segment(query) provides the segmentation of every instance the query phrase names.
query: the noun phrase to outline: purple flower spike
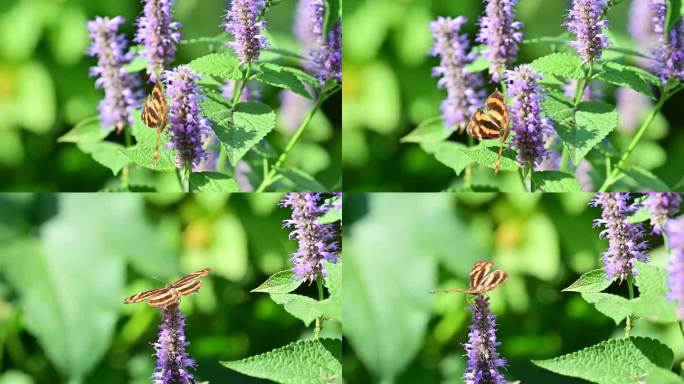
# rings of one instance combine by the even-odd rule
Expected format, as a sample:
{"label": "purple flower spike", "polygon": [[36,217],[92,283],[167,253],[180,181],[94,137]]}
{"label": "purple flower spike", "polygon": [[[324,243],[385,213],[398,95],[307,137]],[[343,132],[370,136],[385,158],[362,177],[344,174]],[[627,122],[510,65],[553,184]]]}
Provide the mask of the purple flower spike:
{"label": "purple flower spike", "polygon": [[201,96],[199,87],[195,82],[200,78],[186,65],[182,65],[171,71],[167,71],[163,73],[167,91],[167,95],[171,98],[170,117],[171,144],[176,151],[176,163],[179,168],[197,166],[206,155],[206,151],[203,148],[203,140],[211,134],[211,128],[207,119],[202,118],[198,105]]}
{"label": "purple flower spike", "polygon": [[671,252],[668,265],[669,284],[670,290],[667,297],[677,302],[677,315],[680,320],[684,320],[684,215],[677,218],[669,220],[665,227]]}
{"label": "purple flower spike", "polygon": [[298,280],[304,279],[310,283],[320,277],[326,276],[326,271],[323,262],[326,260],[333,263],[337,263],[338,259],[337,253],[339,248],[337,243],[333,241],[336,235],[333,224],[318,224],[318,217],[324,214],[329,208],[323,202],[319,193],[305,192],[301,193],[288,193],[281,203],[281,207],[292,207],[292,218],[284,221],[284,227],[295,227],[290,234],[291,239],[297,238],[299,245],[298,250],[292,255],[293,271]]}
{"label": "purple flower spike", "polygon": [[[653,21],[653,13],[651,1],[633,1],[630,9],[628,29],[629,33],[636,43],[638,51],[646,55],[652,52],[656,45],[658,38],[653,29],[652,23]],[[643,57],[634,57],[637,64],[645,69],[651,69],[652,63],[650,59]],[[627,88],[618,88],[621,89],[629,89]]]}
{"label": "purple flower spike", "polygon": [[602,50],[609,46],[607,36],[603,33],[603,29],[608,27],[608,21],[602,18],[602,14],[606,5],[605,0],[573,0],[572,8],[569,11],[565,25],[571,33],[575,35],[577,39],[568,43],[575,48],[584,63],[590,63],[595,61],[601,57]]}
{"label": "purple flower spike", "polygon": [[467,22],[466,17],[460,16],[455,18],[441,17],[430,23],[434,42],[431,52],[432,56],[440,57],[440,65],[433,68],[432,75],[439,78],[438,87],[447,90],[447,97],[441,105],[441,112],[448,127],[452,127],[461,132],[466,128],[468,121],[475,111],[483,105],[486,94],[481,89],[483,81],[481,75],[468,72],[464,67],[473,60],[475,55],[468,53],[469,43],[467,35],[460,33],[461,26]]}
{"label": "purple flower spike", "polygon": [[489,74],[490,72],[492,82],[499,82],[500,74],[506,70],[507,66],[511,64],[515,61],[518,51],[518,46],[523,39],[523,35],[521,31],[522,23],[514,20],[514,13],[513,8],[518,0],[488,0],[484,16],[479,19],[480,31],[476,41],[486,44],[487,48],[482,54],[489,59],[490,63]]}
{"label": "purple flower spike", "polygon": [[681,202],[681,195],[676,192],[670,192],[662,193],[652,192],[647,194],[650,197],[646,200],[645,205],[649,210],[651,214],[652,233],[660,235],[663,229],[665,224],[669,217],[671,217],[677,213]]}
{"label": "purple flower spike", "polygon": [[234,41],[226,44],[234,51],[242,64],[248,64],[258,59],[262,50],[266,49],[267,46],[265,38],[260,34],[265,28],[266,22],[258,19],[265,5],[263,0],[232,0],[230,9],[227,12],[223,26],[226,32],[230,34],[234,37]]}
{"label": "purple flower spike", "polygon": [[680,19],[671,29],[669,35],[665,35],[665,25],[668,0],[652,0],[653,22],[654,30],[657,35],[660,46],[654,50],[656,71],[664,82],[671,78],[677,78],[684,81],[684,19]]}
{"label": "purple flower spike", "polygon": [[512,129],[515,133],[512,139],[513,147],[518,151],[517,160],[522,167],[538,165],[544,160],[548,153],[543,145],[553,133],[553,128],[549,119],[541,117],[540,102],[543,96],[537,80],[541,78],[530,65],[521,65],[514,70],[505,72],[506,81],[508,85],[508,95],[512,101],[510,108],[512,119]]}
{"label": "purple flower spike", "polygon": [[97,66],[90,68],[90,76],[98,77],[95,83],[96,87],[104,89],[105,95],[98,108],[102,122],[104,127],[114,127],[119,134],[127,124],[134,124],[133,111],[140,106],[143,95],[138,89],[140,85],[139,78],[123,69],[123,65],[129,63],[132,57],[124,53],[127,49],[127,42],[124,34],[117,34],[119,28],[126,20],[122,17],[118,16],[113,18],[103,17],[96,17],[94,21],[89,21],[87,25],[91,40],[91,44],[88,50],[88,55],[98,57]]}
{"label": "purple flower spike", "polygon": [[311,4],[313,0],[299,0],[297,5],[295,18],[293,28],[293,33],[301,45],[303,51],[307,54],[313,50],[319,42],[320,36],[314,32],[317,27],[320,35],[323,27],[318,25],[319,19],[314,17],[314,8]]}
{"label": "purple flower spike", "polygon": [[175,0],[142,0],[145,4],[143,11],[143,15],[139,17],[137,21],[138,29],[135,39],[137,43],[143,44],[144,48],[141,55],[148,58],[147,73],[151,83],[156,82],[159,74],[173,61],[176,51],[176,46],[180,40],[180,23],[172,21],[172,7]]}
{"label": "purple flower spike", "polygon": [[310,0],[309,5],[310,7],[309,12],[311,23],[311,32],[314,39],[314,49],[312,49],[310,54],[313,62],[313,69],[316,73],[317,77],[322,84],[329,80],[342,81],[342,22],[340,18],[332,27],[326,36],[324,31],[326,11],[326,4],[325,0]]}
{"label": "purple flower spike", "polygon": [[590,205],[602,207],[602,218],[594,220],[594,227],[602,226],[606,228],[600,233],[600,238],[609,240],[609,248],[603,255],[602,259],[607,278],[611,280],[617,277],[621,282],[630,274],[635,277],[637,273],[635,265],[636,260],[647,262],[649,257],[645,252],[647,248],[647,242],[641,240],[643,236],[643,231],[641,225],[628,222],[628,214],[635,211],[637,207],[628,202],[630,195],[626,193],[598,193]]}
{"label": "purple flower spike", "polygon": [[194,384],[195,382],[191,374],[189,373],[188,368],[194,368],[194,362],[185,351],[185,348],[190,345],[185,336],[185,318],[180,312],[177,305],[173,305],[163,309],[163,319],[160,326],[159,337],[156,343],[153,344],[157,357],[156,366],[152,378],[154,384]]}
{"label": "purple flower spike", "polygon": [[473,314],[473,320],[470,326],[469,341],[464,345],[468,358],[468,362],[464,377],[465,384],[505,384],[506,380],[497,370],[505,366],[505,360],[499,354],[496,349],[502,343],[496,341],[496,316],[490,312],[488,299],[483,294],[477,294],[473,303],[469,308]]}

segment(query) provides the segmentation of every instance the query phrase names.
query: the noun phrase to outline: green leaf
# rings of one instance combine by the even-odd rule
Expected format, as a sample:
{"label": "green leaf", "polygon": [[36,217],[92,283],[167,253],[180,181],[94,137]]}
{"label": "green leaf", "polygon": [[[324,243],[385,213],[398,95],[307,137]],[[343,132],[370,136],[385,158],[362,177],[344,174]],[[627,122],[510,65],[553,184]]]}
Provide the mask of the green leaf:
{"label": "green leaf", "polygon": [[274,111],[268,105],[258,102],[238,103],[232,115],[233,125],[229,127],[224,125],[220,125],[213,127],[219,140],[225,149],[230,162],[234,167],[242,157],[254,146],[275,128],[276,116]]}
{"label": "green leaf", "polygon": [[198,58],[190,62],[189,65],[193,70],[200,74],[214,76],[224,79],[230,79],[237,80],[243,78],[238,59],[233,54],[225,53],[213,53]]}
{"label": "green leaf", "polygon": [[635,212],[628,216],[628,221],[631,223],[639,223],[650,219],[651,215],[650,210],[643,204],[648,197],[644,197],[635,199],[635,203],[639,208]]}
{"label": "green leaf", "polygon": [[651,321],[663,323],[677,322],[675,302],[667,299],[668,286],[667,279],[667,273],[665,269],[648,263],[638,262],[636,264],[637,271],[636,284],[639,288],[639,297],[631,301],[630,306],[633,312],[640,317]]}
{"label": "green leaf", "polygon": [[175,160],[175,149],[167,149],[168,135],[165,131],[161,135],[161,139],[159,149],[159,157],[155,167],[152,165],[154,158],[157,136],[157,131],[144,125],[141,120],[141,110],[134,113],[135,119],[135,123],[131,128],[131,132],[137,142],[135,145],[125,148],[124,153],[131,161],[142,167],[159,171],[168,171],[176,169]]}
{"label": "green leaf", "polygon": [[453,132],[452,130],[447,128],[442,117],[438,116],[426,120],[422,122],[412,131],[400,139],[400,142],[405,143],[437,143],[442,142],[448,138]]}
{"label": "green leaf", "polygon": [[584,300],[591,304],[593,304],[598,311],[610,318],[614,321],[617,326],[620,322],[632,313],[630,306],[630,300],[613,294],[603,293],[590,293],[582,293],[581,296]]}
{"label": "green leaf", "polygon": [[326,192],[327,188],[318,181],[312,176],[303,171],[296,168],[288,168],[286,169],[278,169],[277,173],[282,176],[291,183],[288,190],[297,191]]}
{"label": "green leaf", "polygon": [[642,382],[652,374],[661,375],[659,368],[671,369],[673,353],[667,346],[654,339],[641,337],[629,337],[631,338],[613,339],[607,340],[588,348],[552,359],[544,360],[532,360],[534,364],[543,368],[562,375],[579,378],[602,384],[618,384]]}
{"label": "green leaf", "polygon": [[286,67],[271,63],[261,64],[260,69],[257,73],[255,80],[266,84],[281,88],[286,89],[305,97],[311,99],[312,97],[306,89],[301,78],[296,75],[292,70]]}
{"label": "green leaf", "polygon": [[471,157],[467,155],[468,147],[460,143],[454,142],[444,142],[437,145],[437,147],[434,152],[435,158],[441,163],[453,169],[457,175],[460,175],[462,171],[466,168],[466,166],[472,163]]}
{"label": "green leaf", "polygon": [[342,377],[341,350],[341,340],[323,339],[319,340],[302,340],[291,343],[283,347],[258,355],[235,361],[222,361],[221,364],[228,368],[249,376],[270,380],[285,384],[318,384],[338,381]]}
{"label": "green leaf", "polygon": [[125,147],[117,143],[104,141],[106,142],[82,143],[77,144],[79,149],[85,153],[90,154],[95,161],[111,170],[116,176],[122,168],[131,162],[131,161],[125,152]]}
{"label": "green leaf", "polygon": [[599,293],[610,286],[613,281],[607,279],[606,275],[603,269],[595,269],[584,274],[569,286],[561,291],[564,292]]}
{"label": "green leaf", "polygon": [[677,22],[681,19],[684,14],[684,2],[681,0],[669,0],[669,5],[667,6],[666,25],[665,30],[668,34]]}
{"label": "green leaf", "polygon": [[326,14],[325,35],[327,36],[330,31],[335,25],[341,16],[341,0],[327,0]]}
{"label": "green leaf", "polygon": [[190,187],[192,191],[201,192],[239,192],[239,187],[236,180],[227,175],[216,172],[194,172],[190,174]]}
{"label": "green leaf", "polygon": [[568,173],[557,171],[541,171],[532,173],[532,180],[535,186],[544,192],[581,192],[581,186],[574,176]]}
{"label": "green leaf", "polygon": [[[608,62],[603,65],[603,70],[596,75],[598,79],[608,83],[622,87],[628,87],[653,99],[655,98],[648,83],[638,74],[642,71],[641,69],[612,62]],[[638,69],[639,72],[635,71],[634,68]]]}
{"label": "green leaf", "polygon": [[560,53],[553,53],[539,58],[533,61],[531,65],[534,69],[541,73],[559,76],[579,79],[583,77],[584,75],[581,62],[577,55],[573,54],[558,52]]}
{"label": "green leaf", "polygon": [[106,138],[112,130],[103,128],[99,116],[94,116],[85,119],[78,123],[73,128],[63,135],[58,138],[56,142],[81,143],[94,143],[99,142]]}
{"label": "green leaf", "polygon": [[[468,148],[462,151],[469,159],[485,167],[494,168],[498,155],[498,138],[497,140],[485,141],[481,142],[479,145]],[[518,170],[518,162],[512,158],[508,157],[506,152],[504,149],[504,154],[501,159],[500,170],[505,171]]]}
{"label": "green leaf", "polygon": [[578,164],[594,146],[601,142],[605,137],[617,127],[618,121],[618,115],[613,106],[602,102],[593,101],[580,103],[575,114],[575,118],[576,126],[568,125],[556,125],[556,130],[567,149],[574,164]]}
{"label": "green leaf", "polygon": [[296,280],[292,270],[284,270],[271,275],[267,280],[257,287],[251,290],[250,292],[275,293],[283,294],[292,292],[302,284],[303,280]]}
{"label": "green leaf", "polygon": [[552,119],[556,125],[561,124],[572,124],[574,115],[572,104],[567,99],[564,95],[554,92],[550,93],[542,100],[541,104],[542,110],[546,116]]}
{"label": "green leaf", "polygon": [[472,62],[466,65],[465,68],[468,72],[473,73],[481,72],[482,71],[489,68],[489,64],[490,64],[488,59],[481,55],[480,55]]}
{"label": "green leaf", "polygon": [[632,166],[627,169],[621,168],[620,171],[636,184],[640,189],[652,191],[667,192],[671,190],[670,187],[649,171],[637,166]]}
{"label": "green leaf", "polygon": [[336,222],[342,220],[342,211],[339,209],[332,208],[328,210],[328,211],[318,218],[318,222],[321,224],[328,224]]}
{"label": "green leaf", "polygon": [[271,293],[270,296],[274,302],[282,306],[289,314],[302,321],[307,327],[318,317],[322,317],[325,309],[324,307],[330,302],[319,301],[309,297],[297,294],[285,293]]}

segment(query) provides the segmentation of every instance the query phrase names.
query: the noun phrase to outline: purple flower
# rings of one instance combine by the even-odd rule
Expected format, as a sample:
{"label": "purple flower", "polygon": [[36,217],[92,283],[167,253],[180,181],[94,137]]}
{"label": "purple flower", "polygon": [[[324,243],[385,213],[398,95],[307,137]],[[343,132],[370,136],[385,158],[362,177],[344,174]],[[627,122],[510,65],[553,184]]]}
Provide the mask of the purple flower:
{"label": "purple flower", "polygon": [[464,380],[466,384],[505,384],[506,380],[498,371],[498,369],[505,366],[505,360],[499,354],[496,349],[502,343],[496,341],[496,316],[490,312],[488,299],[483,294],[477,294],[473,303],[469,308],[473,314],[473,320],[470,326],[469,341],[464,346],[467,353],[468,359],[467,367],[464,376]]}
{"label": "purple flower", "polygon": [[652,233],[660,235],[668,218],[674,216],[678,211],[681,201],[681,195],[676,192],[668,192],[662,193],[654,192],[650,192],[647,199],[644,204],[648,209],[650,211],[651,217],[650,221],[653,228]]}
{"label": "purple flower", "polygon": [[186,65],[182,65],[173,70],[164,72],[163,76],[166,83],[167,95],[171,98],[170,119],[171,144],[176,150],[176,163],[179,168],[197,166],[206,155],[203,145],[203,140],[212,133],[208,120],[202,117],[198,106],[198,102],[201,96],[199,87],[195,82],[200,78]]}
{"label": "purple flower", "polygon": [[636,260],[648,262],[648,255],[644,252],[647,248],[647,242],[641,240],[643,236],[643,231],[641,225],[628,222],[628,214],[635,211],[637,207],[628,203],[629,193],[598,193],[592,202],[590,206],[602,206],[602,218],[594,220],[594,227],[601,226],[605,228],[600,234],[600,238],[609,240],[609,248],[603,255],[602,259],[605,271],[608,279],[619,278],[621,282],[630,274],[635,277],[637,273],[635,265]]}
{"label": "purple flower", "polygon": [[489,59],[490,63],[489,74],[490,72],[492,82],[498,82],[501,73],[505,71],[508,65],[512,64],[515,60],[518,52],[518,44],[523,40],[523,35],[521,31],[522,23],[514,20],[514,13],[513,8],[518,0],[488,0],[484,16],[479,19],[480,31],[476,41],[486,44],[487,48],[482,54]]}
{"label": "purple flower", "polygon": [[[655,47],[657,40],[657,36],[654,32],[652,24],[653,16],[652,6],[650,1],[638,0],[640,1],[633,1],[630,9],[628,29],[629,33],[636,42],[637,50],[641,53],[647,55],[651,53]],[[635,60],[638,65],[646,69],[652,68],[652,63],[650,59],[642,57],[636,57]],[[619,88],[623,90],[628,88]]]}
{"label": "purple flower", "polygon": [[266,23],[264,20],[259,20],[260,13],[264,8],[264,0],[233,0],[225,18],[224,27],[225,31],[234,37],[234,41],[226,44],[234,51],[242,64],[248,64],[258,59],[261,51],[267,47],[266,40],[260,33],[265,29]]}
{"label": "purple flower", "polygon": [[[312,5],[312,0],[299,0],[297,5],[293,28],[293,33],[301,45],[304,56],[307,56],[315,50],[321,36],[322,26],[323,24],[318,25],[319,19],[314,17],[314,8]],[[313,69],[311,63],[305,60],[302,60],[302,65],[306,68],[311,70]],[[315,30],[319,31],[317,36]],[[322,17],[319,21],[322,23]]]}
{"label": "purple flower", "polygon": [[176,46],[180,40],[180,23],[172,21],[172,6],[175,0],[142,0],[145,4],[143,11],[143,15],[139,17],[137,21],[138,29],[135,39],[136,42],[144,45],[141,55],[148,58],[147,71],[149,77],[149,81],[153,83],[157,81],[158,74],[162,72],[166,66],[172,62],[175,56],[176,50]]}
{"label": "purple flower", "polygon": [[90,76],[98,77],[95,83],[96,87],[104,89],[105,95],[98,108],[102,122],[104,127],[114,127],[119,134],[127,124],[134,124],[133,111],[140,106],[143,95],[138,89],[140,82],[138,77],[129,73],[122,67],[133,58],[125,53],[127,48],[127,42],[124,34],[117,34],[119,26],[126,22],[123,17],[118,16],[113,18],[103,17],[96,17],[94,21],[89,21],[87,25],[91,40],[91,44],[88,50],[88,55],[97,56],[98,60],[97,66],[91,67]]}
{"label": "purple flower", "polygon": [[153,344],[157,356],[156,367],[152,376],[154,384],[194,384],[195,382],[192,376],[187,369],[194,366],[194,362],[185,351],[185,348],[191,344],[186,341],[185,332],[185,318],[180,312],[177,304],[162,309],[164,318],[160,326],[159,337],[156,343]]}
{"label": "purple flower", "polygon": [[283,90],[280,94],[280,100],[281,104],[279,116],[282,125],[286,132],[290,133],[294,133],[302,122],[310,109],[313,105],[312,101],[303,97],[302,96],[288,90]]}
{"label": "purple flower", "polygon": [[667,222],[665,228],[669,242],[669,247],[671,251],[669,259],[668,268],[669,282],[670,290],[667,297],[677,302],[677,312],[679,320],[684,320],[684,215]]}
{"label": "purple flower", "polygon": [[441,17],[430,23],[434,42],[431,52],[432,56],[440,57],[440,65],[433,68],[432,73],[434,77],[441,77],[438,82],[438,87],[447,90],[447,97],[441,105],[441,112],[448,127],[452,127],[461,132],[466,128],[468,120],[484,103],[485,93],[480,89],[483,83],[481,75],[468,72],[464,67],[473,60],[475,56],[471,53],[467,53],[469,49],[469,43],[467,35],[460,33],[461,26],[467,22],[466,17],[460,16],[455,18]]}
{"label": "purple flower", "polygon": [[588,63],[593,62],[600,58],[604,48],[608,47],[608,37],[603,33],[603,29],[608,27],[608,21],[602,18],[603,9],[606,7],[605,0],[574,0],[565,24],[569,31],[577,37],[577,40],[569,42],[569,45],[575,48],[584,63]]}
{"label": "purple flower", "polygon": [[517,159],[521,167],[539,165],[548,154],[543,144],[553,134],[553,129],[549,119],[541,117],[540,101],[542,97],[542,92],[536,81],[542,77],[529,65],[522,65],[513,70],[509,70],[504,74],[508,85],[508,95],[511,99],[510,111],[512,116],[512,129],[515,133],[512,139],[513,146],[518,152]]}
{"label": "purple flower", "polygon": [[314,40],[313,48],[310,51],[313,67],[317,77],[322,84],[329,80],[341,81],[342,77],[342,23],[341,19],[337,21],[326,35],[324,30],[327,7],[325,0],[310,0],[308,13],[311,26],[311,33]]}
{"label": "purple flower", "polygon": [[284,227],[295,227],[290,234],[291,239],[297,238],[299,245],[298,250],[292,255],[293,271],[298,280],[303,279],[311,282],[322,276],[327,276],[323,261],[328,261],[334,263],[338,262],[338,244],[334,240],[336,236],[333,224],[322,224],[318,223],[318,217],[325,213],[329,208],[324,205],[320,193],[304,192],[300,193],[288,193],[281,203],[281,207],[292,207],[292,218],[284,221]]}
{"label": "purple flower", "polygon": [[575,169],[575,174],[576,178],[579,182],[583,191],[588,192],[595,191],[594,184],[591,177],[591,173],[593,169],[592,165],[586,159],[582,159]]}
{"label": "purple flower", "polygon": [[[244,88],[240,97],[239,102],[246,102],[259,101],[261,98],[261,91],[262,87],[261,83],[255,82],[248,82]],[[236,81],[228,79],[221,88],[222,94],[227,100],[232,101],[234,89]]]}
{"label": "purple flower", "polygon": [[652,0],[653,24],[655,32],[658,36],[659,47],[654,50],[655,64],[655,69],[664,82],[671,78],[678,78],[684,82],[684,19],[680,19],[671,29],[667,37],[665,31],[665,25],[668,0]]}

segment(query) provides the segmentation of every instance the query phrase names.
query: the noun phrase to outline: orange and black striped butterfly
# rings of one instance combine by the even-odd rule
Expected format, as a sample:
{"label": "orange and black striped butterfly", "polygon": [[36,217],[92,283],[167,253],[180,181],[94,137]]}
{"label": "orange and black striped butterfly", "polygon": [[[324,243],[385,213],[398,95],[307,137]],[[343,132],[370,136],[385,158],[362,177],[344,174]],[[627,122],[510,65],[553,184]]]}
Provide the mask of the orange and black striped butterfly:
{"label": "orange and black striped butterfly", "polygon": [[477,294],[487,292],[495,288],[502,283],[508,278],[508,274],[502,270],[496,270],[490,273],[493,263],[488,261],[478,261],[473,266],[470,273],[470,285],[468,289],[452,289],[430,292],[433,293],[461,292],[471,294]]}
{"label": "orange and black striped butterfly", "polygon": [[165,98],[161,82],[158,81],[155,86],[152,92],[148,97],[143,109],[141,118],[144,124],[149,127],[157,130],[157,137],[154,155],[153,164],[154,166],[158,160],[161,134],[168,121],[168,105]]}
{"label": "orange and black striped butterfly", "polygon": [[197,292],[201,286],[201,277],[206,276],[210,271],[209,267],[204,269],[194,272],[185,276],[164,288],[160,288],[144,291],[124,299],[124,304],[136,303],[147,300],[149,305],[160,308],[165,308],[171,305],[178,303],[181,297],[187,295]]}
{"label": "orange and black striped butterfly", "polygon": [[497,160],[495,166],[495,174],[499,174],[498,173],[503,152],[503,146],[510,132],[509,125],[509,113],[502,94],[496,89],[487,99],[485,104],[486,108],[486,113],[481,109],[477,110],[471,119],[467,127],[467,134],[480,140],[498,138],[500,139],[500,146]]}

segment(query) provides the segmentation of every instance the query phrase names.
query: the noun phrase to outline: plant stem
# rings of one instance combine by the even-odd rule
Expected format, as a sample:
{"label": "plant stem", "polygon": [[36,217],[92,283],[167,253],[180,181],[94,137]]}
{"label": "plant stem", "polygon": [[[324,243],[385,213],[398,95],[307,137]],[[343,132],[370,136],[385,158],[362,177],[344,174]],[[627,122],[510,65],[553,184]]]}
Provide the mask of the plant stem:
{"label": "plant stem", "polygon": [[523,188],[524,191],[527,191],[527,185],[525,180],[524,171],[523,173],[523,168],[519,168],[518,175],[519,173],[520,178]]}
{"label": "plant stem", "polygon": [[621,170],[648,128],[664,104],[669,99],[670,95],[663,93],[657,103],[653,108],[646,119],[641,126],[625,151],[617,163],[613,168],[612,172],[608,175],[602,186],[600,187],[599,192],[605,192],[617,179]]}
{"label": "plant stem", "polygon": [[679,323],[678,321],[679,325],[680,331],[682,335],[683,339],[684,337],[684,321],[680,321]]}
{"label": "plant stem", "polygon": [[[628,314],[626,320],[625,333],[625,337],[629,337],[631,333],[631,330],[633,326],[633,319],[631,315],[632,314]],[[629,276],[627,279],[628,288],[629,292],[629,296],[630,300],[634,300],[634,293],[632,277],[633,276]]]}
{"label": "plant stem", "polygon": [[[129,186],[129,174],[130,170],[128,165],[127,165],[123,167],[121,177],[121,181],[122,187],[124,190],[128,190]],[[131,146],[131,141],[130,126],[124,129],[125,144],[126,148]]]}
{"label": "plant stem", "polygon": [[[589,66],[588,70],[583,80],[582,81],[582,86],[577,88],[579,88],[579,92],[576,92],[574,103],[574,108],[572,109],[576,109],[582,98],[589,84],[593,71],[593,63],[590,63]],[[578,84],[579,86],[579,81]]]}
{"label": "plant stem", "polygon": [[274,182],[274,177],[276,176],[276,172],[282,165],[286,159],[289,153],[297,142],[317,111],[323,103],[332,93],[322,94],[316,103],[287,144],[285,148],[257,189],[256,192],[262,192]]}
{"label": "plant stem", "polygon": [[568,160],[569,154],[565,145],[562,145],[561,155],[560,168],[561,171],[567,171],[569,168]]}
{"label": "plant stem", "polygon": [[[320,275],[320,273],[317,277],[316,281],[318,292],[318,297],[319,301],[323,301],[323,288],[322,279]],[[314,329],[315,334],[315,338],[318,339],[320,336],[323,321],[323,317],[317,317],[316,319],[315,330]]]}
{"label": "plant stem", "polygon": [[232,103],[232,108],[234,109],[240,99],[248,81],[251,69],[251,65],[247,63],[247,67],[240,82],[239,87],[234,87],[234,93]]}
{"label": "plant stem", "polygon": [[191,171],[191,167],[187,165],[185,165],[179,172],[179,178],[183,192],[187,193],[190,192],[189,179]]}

